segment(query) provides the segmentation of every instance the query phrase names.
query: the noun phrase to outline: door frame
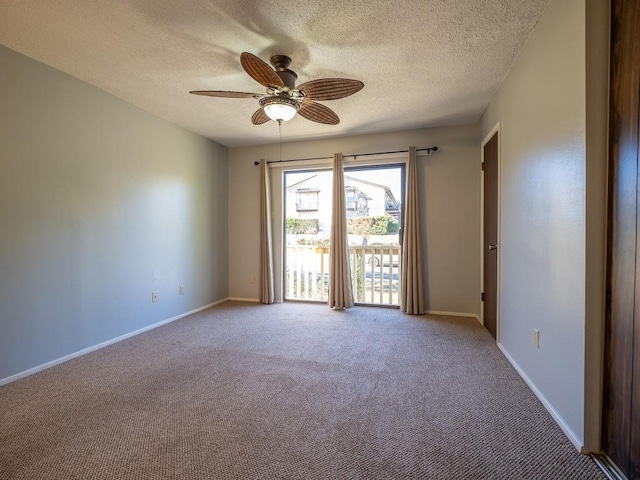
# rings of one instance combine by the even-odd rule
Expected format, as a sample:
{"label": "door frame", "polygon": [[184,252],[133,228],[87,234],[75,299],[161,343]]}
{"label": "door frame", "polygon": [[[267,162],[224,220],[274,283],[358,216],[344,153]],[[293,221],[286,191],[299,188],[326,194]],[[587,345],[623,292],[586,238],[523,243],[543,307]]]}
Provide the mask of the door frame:
{"label": "door frame", "polygon": [[[502,137],[500,125],[500,121],[498,121],[481,142],[480,151],[480,167],[481,171],[480,180],[480,278],[480,293],[484,292],[484,260],[486,248],[484,244],[484,172],[482,168],[484,161],[484,147],[492,138],[498,132],[497,185],[497,230],[498,248],[497,252],[496,303],[496,343],[500,344],[500,285],[501,231],[501,147]],[[484,326],[484,314],[483,301],[479,295],[479,315],[480,321]]]}

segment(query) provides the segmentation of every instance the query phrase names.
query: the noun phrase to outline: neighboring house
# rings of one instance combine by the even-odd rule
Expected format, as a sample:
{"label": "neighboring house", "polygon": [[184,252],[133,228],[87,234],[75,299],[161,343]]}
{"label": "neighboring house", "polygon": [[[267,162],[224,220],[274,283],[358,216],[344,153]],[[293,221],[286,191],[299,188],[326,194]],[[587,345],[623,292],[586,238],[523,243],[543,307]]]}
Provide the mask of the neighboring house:
{"label": "neighboring house", "polygon": [[[399,219],[400,205],[390,188],[384,185],[356,178],[345,174],[345,188],[347,192],[347,216],[351,211],[353,216],[375,216],[388,215],[396,219]],[[369,209],[368,213],[364,215],[360,215],[355,204],[358,200],[356,191],[368,196],[370,201],[368,204]],[[352,198],[354,203],[350,205],[350,191],[353,190]]]}
{"label": "neighboring house", "polygon": [[[291,218],[318,219],[319,223],[319,231],[330,232],[331,218],[332,172],[318,172],[286,188],[286,217]],[[388,215],[396,219],[399,217],[400,205],[388,186],[344,175],[347,217],[374,216]]]}

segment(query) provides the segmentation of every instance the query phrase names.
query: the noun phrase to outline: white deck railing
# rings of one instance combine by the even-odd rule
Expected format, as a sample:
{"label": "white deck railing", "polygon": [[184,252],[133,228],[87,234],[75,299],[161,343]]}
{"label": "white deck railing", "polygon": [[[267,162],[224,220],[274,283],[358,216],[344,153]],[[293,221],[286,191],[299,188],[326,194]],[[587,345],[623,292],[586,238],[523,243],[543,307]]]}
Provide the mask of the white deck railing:
{"label": "white deck railing", "polygon": [[[350,246],[350,263],[352,278],[352,285],[355,301],[361,303],[399,305],[399,285],[400,247],[396,245],[383,245],[381,246]],[[326,301],[328,297],[329,271],[329,248],[313,246],[286,246],[285,298],[290,299]]]}

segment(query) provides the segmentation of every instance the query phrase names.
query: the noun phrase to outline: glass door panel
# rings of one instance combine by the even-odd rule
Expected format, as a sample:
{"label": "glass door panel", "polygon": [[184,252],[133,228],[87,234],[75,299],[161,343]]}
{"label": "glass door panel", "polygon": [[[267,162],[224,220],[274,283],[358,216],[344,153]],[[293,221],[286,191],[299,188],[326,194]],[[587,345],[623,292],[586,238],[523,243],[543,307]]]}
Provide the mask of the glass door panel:
{"label": "glass door panel", "polygon": [[347,225],[349,236],[351,270],[354,299],[357,303],[371,304],[399,305],[400,260],[401,200],[403,196],[404,165],[387,165],[373,167],[344,169],[345,190],[347,210]]}
{"label": "glass door panel", "polygon": [[285,300],[297,300],[328,301],[329,262],[329,240],[331,225],[332,193],[332,170],[311,170],[300,172],[286,172],[284,177],[285,181],[285,254],[284,283]]}

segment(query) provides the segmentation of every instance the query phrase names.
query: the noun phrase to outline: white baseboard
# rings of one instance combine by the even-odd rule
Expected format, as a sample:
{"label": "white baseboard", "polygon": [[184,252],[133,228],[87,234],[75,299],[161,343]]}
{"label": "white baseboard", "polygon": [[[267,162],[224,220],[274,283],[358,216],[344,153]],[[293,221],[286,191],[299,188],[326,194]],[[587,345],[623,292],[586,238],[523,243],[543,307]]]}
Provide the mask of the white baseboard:
{"label": "white baseboard", "polygon": [[498,346],[508,360],[529,387],[541,402],[546,409],[577,450],[582,453],[584,449],[583,443],[566,423],[559,413],[555,410],[551,404],[537,387],[534,382],[530,379],[517,363],[499,342]]}
{"label": "white baseboard", "polygon": [[228,297],[227,300],[231,301],[246,302],[259,303],[259,299],[255,298],[250,298],[232,297]]}
{"label": "white baseboard", "polygon": [[429,310],[424,312],[425,315],[444,315],[448,316],[467,317],[474,318],[480,322],[480,318],[478,314],[468,313],[457,312],[439,311]]}
{"label": "white baseboard", "polygon": [[0,386],[4,385],[39,372],[70,360],[124,340],[145,332],[159,327],[190,315],[212,307],[228,300],[225,298],[170,318],[128,333],[73,353],[38,366],[10,376],[0,380]]}

